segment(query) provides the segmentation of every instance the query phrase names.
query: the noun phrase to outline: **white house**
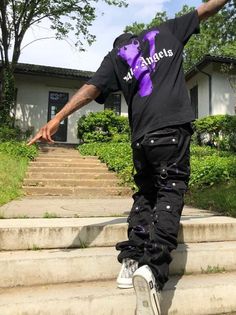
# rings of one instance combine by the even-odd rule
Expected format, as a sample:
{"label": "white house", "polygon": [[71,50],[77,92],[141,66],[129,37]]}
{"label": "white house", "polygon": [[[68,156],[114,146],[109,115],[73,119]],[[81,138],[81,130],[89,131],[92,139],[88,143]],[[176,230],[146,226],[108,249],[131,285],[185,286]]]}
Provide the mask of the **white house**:
{"label": "white house", "polygon": [[[27,64],[18,64],[16,71],[16,84],[17,90],[15,116],[16,114],[17,124],[24,130],[31,128],[34,133],[60,110],[71,96],[93,75],[93,72]],[[236,106],[236,92],[233,88],[236,84],[236,58],[230,58],[205,56],[202,60],[191,69],[186,75],[187,86],[189,90],[193,108],[198,118],[210,115],[221,114],[226,114],[235,115]],[[77,134],[77,121],[81,116],[90,112],[102,111],[105,108],[111,108],[119,114],[127,116],[127,106],[122,93],[115,93],[109,97],[105,105],[100,105],[94,102],[84,107],[72,115],[62,123],[58,132],[55,136],[55,141],[60,142],[73,144],[78,143]],[[229,80],[229,76],[221,72],[222,64],[233,65],[233,71],[234,75]]]}
{"label": "white house", "polygon": [[[16,106],[15,111],[16,123],[24,130],[31,128],[34,133],[55,115],[65,104],[72,95],[87,81],[93,76],[92,72],[61,68],[27,64],[18,64],[15,72],[16,76],[16,86],[17,90],[16,97]],[[105,105],[98,105],[95,101],[79,110],[61,123],[59,130],[54,138],[57,142],[61,142],[73,144],[78,143],[77,134],[77,121],[81,116],[90,112],[95,112],[110,108],[116,111],[118,114],[127,115],[128,111],[126,103],[121,93],[115,93],[109,97]]]}
{"label": "white house", "polygon": [[[235,115],[236,113],[236,58],[232,58],[226,57],[205,55],[202,60],[192,67],[186,75],[186,80],[190,95],[192,105],[194,109],[197,118],[201,118],[210,115],[224,114]],[[231,70],[230,73],[225,72],[224,69],[231,66]]]}

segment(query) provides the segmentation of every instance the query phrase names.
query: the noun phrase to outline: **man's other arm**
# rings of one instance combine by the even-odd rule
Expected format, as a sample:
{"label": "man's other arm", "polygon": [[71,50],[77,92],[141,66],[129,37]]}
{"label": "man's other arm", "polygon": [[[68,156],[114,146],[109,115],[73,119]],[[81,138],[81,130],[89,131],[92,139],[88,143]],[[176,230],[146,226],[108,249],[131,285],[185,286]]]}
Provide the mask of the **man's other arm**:
{"label": "man's other arm", "polygon": [[230,1],[228,0],[209,0],[208,2],[204,3],[197,8],[199,19],[200,21],[206,19],[215,14],[227,3]]}
{"label": "man's other arm", "polygon": [[89,85],[85,84],[76,92],[67,104],[63,107],[61,111],[56,114],[56,116],[40,129],[38,133],[36,134],[32,140],[28,142],[28,145],[31,145],[37,141],[40,140],[46,141],[50,143],[54,143],[54,142],[51,137],[52,135],[56,133],[59,127],[61,121],[63,121],[63,120],[74,112],[81,108],[95,99],[99,96],[101,92],[97,87],[93,85]]}

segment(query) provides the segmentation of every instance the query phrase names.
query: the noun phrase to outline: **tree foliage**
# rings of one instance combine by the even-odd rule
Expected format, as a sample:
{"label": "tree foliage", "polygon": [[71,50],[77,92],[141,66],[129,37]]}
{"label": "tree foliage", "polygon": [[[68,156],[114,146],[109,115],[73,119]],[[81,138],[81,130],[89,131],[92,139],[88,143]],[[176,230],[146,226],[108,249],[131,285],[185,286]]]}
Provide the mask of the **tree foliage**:
{"label": "tree foliage", "polygon": [[[207,20],[201,23],[201,33],[197,36],[193,36],[185,47],[184,54],[184,66],[185,70],[189,70],[194,64],[207,54],[215,55],[236,56],[236,0],[231,0],[227,5],[222,8],[220,12]],[[159,25],[168,19],[167,12],[158,12],[149,24],[139,23],[134,23],[131,25],[126,27],[125,32],[131,32],[135,34],[138,34],[145,29],[151,28]],[[195,8],[184,5],[181,11],[176,13],[176,17],[188,13]],[[207,2],[206,0],[202,2]]]}
{"label": "tree foliage", "polygon": [[[95,36],[89,33],[89,28],[96,17],[96,10],[95,6],[96,2],[104,2],[110,5],[114,5],[119,7],[127,5],[125,0],[38,0],[0,0],[0,55],[2,64],[1,75],[2,86],[0,104],[0,120],[9,117],[9,112],[12,108],[14,101],[14,70],[20,56],[22,47],[22,42],[26,33],[33,25],[37,25],[47,19],[50,23],[50,28],[54,31],[56,39],[61,39],[65,38],[72,32],[76,38],[75,44],[79,49],[83,50],[83,44],[86,42],[90,44],[95,40]],[[10,57],[10,49],[12,49],[12,54]]]}

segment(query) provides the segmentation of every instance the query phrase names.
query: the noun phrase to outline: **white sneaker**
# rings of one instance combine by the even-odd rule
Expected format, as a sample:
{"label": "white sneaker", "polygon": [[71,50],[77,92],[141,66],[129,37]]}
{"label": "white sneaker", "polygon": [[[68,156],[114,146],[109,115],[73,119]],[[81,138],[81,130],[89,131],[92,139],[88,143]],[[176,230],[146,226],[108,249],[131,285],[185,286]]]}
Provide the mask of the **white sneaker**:
{"label": "white sneaker", "polygon": [[134,273],[138,268],[138,262],[134,260],[127,258],[125,259],[123,259],[122,266],[119,274],[117,278],[117,287],[123,289],[128,289],[133,287],[132,278],[132,277]]}
{"label": "white sneaker", "polygon": [[136,270],[133,276],[133,285],[135,290],[136,296],[136,315],[161,315],[160,302],[161,298],[160,291],[158,291],[155,279],[153,273],[148,265],[144,265]]}

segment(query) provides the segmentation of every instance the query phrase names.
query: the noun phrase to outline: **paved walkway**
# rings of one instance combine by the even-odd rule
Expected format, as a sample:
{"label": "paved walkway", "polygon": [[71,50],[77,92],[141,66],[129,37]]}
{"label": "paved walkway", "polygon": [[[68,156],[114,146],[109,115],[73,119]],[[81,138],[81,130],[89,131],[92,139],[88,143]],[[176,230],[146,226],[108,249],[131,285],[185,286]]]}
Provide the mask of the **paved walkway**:
{"label": "paved walkway", "polygon": [[[70,197],[36,197],[32,198],[27,197],[13,201],[1,207],[0,208],[0,213],[3,218],[22,217],[44,217],[46,213],[55,214],[59,217],[94,217],[127,216],[132,206],[132,198],[92,199],[81,199]],[[183,213],[184,216],[205,216],[214,215],[214,213],[204,210],[197,209],[185,206]]]}

